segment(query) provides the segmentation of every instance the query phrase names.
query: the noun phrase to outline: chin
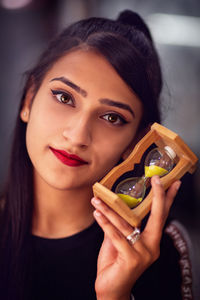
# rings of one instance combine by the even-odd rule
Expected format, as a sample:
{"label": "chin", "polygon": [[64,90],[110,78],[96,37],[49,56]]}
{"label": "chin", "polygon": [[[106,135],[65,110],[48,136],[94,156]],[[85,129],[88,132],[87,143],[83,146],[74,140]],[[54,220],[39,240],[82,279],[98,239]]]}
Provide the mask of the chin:
{"label": "chin", "polygon": [[54,189],[62,191],[77,190],[86,186],[86,184],[89,188],[89,185],[85,183],[83,183],[77,180],[77,177],[76,179],[62,178],[57,179],[53,178],[48,178],[46,181],[46,183]]}

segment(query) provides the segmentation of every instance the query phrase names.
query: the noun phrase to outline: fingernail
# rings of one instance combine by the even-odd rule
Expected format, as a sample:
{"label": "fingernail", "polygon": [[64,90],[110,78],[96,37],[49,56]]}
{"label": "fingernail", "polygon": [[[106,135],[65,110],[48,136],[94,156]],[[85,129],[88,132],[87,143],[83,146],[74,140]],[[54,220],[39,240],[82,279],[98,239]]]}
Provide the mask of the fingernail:
{"label": "fingernail", "polygon": [[160,177],[156,175],[155,177],[154,175],[154,182],[158,185],[160,185],[161,184]]}
{"label": "fingernail", "polygon": [[178,191],[181,185],[181,181],[179,181],[177,182],[175,187],[177,191]]}
{"label": "fingernail", "polygon": [[99,205],[101,202],[101,200],[97,199],[99,198],[93,197],[91,201],[93,204]]}
{"label": "fingernail", "polygon": [[102,215],[99,211],[95,210],[94,213],[94,215],[98,217],[102,216]]}

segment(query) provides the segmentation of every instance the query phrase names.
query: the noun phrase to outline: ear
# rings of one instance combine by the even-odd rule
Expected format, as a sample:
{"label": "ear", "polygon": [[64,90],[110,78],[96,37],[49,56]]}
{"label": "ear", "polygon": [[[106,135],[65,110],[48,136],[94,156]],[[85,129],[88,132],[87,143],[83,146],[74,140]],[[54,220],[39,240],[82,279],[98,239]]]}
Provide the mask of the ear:
{"label": "ear", "polygon": [[29,121],[29,117],[32,104],[32,103],[34,96],[34,89],[32,85],[28,90],[25,97],[23,106],[20,113],[20,117],[23,122],[27,123]]}
{"label": "ear", "polygon": [[138,130],[138,132],[132,141],[121,156],[123,160],[126,160],[133,150],[136,144],[147,134],[151,127],[151,124],[148,125],[148,126],[142,129]]}

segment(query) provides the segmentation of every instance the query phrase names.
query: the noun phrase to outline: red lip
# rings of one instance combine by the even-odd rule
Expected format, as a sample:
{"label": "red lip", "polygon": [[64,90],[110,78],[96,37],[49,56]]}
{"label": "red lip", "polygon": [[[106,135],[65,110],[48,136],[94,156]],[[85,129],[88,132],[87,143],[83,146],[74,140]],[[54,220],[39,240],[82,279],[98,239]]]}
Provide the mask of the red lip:
{"label": "red lip", "polygon": [[83,160],[79,157],[75,155],[67,153],[66,151],[62,150],[58,150],[50,147],[50,149],[53,153],[60,161],[66,165],[73,167],[81,166],[82,165],[87,164],[89,163]]}

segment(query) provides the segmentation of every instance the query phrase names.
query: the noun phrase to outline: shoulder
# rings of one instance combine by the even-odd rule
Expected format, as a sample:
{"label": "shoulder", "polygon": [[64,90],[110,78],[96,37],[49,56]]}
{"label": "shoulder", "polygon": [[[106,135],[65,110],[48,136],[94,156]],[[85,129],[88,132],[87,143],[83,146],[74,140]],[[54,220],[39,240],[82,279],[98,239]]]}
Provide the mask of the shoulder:
{"label": "shoulder", "polygon": [[160,256],[158,260],[151,266],[146,270],[138,280],[133,290],[133,295],[135,296],[135,300],[144,299],[160,299],[165,300],[169,299],[174,300],[189,299],[187,300],[193,299],[192,288],[192,278],[190,258],[189,247],[189,241],[186,237],[183,226],[176,221],[169,221],[164,230],[163,235],[161,242],[160,249]]}
{"label": "shoulder", "polygon": [[175,250],[178,254],[178,260],[177,262],[179,266],[181,275],[181,290],[183,299],[193,299],[192,284],[192,244],[188,233],[186,229],[183,224],[176,220],[174,220],[167,225],[165,229],[165,235],[168,236],[171,240],[175,249]]}

